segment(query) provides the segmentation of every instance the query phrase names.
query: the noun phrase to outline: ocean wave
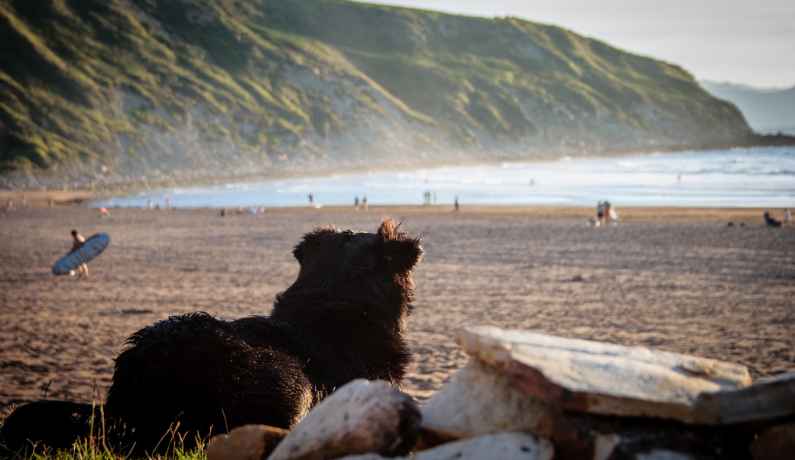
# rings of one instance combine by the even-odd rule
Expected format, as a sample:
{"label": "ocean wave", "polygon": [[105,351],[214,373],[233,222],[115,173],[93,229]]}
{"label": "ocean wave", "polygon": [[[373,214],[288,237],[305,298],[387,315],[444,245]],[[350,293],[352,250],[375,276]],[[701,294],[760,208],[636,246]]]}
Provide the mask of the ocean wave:
{"label": "ocean wave", "polygon": [[285,179],[209,187],[163,189],[91,204],[95,206],[122,206],[145,207],[148,199],[158,202],[170,194],[176,207],[249,206],[306,206],[309,191],[326,205],[350,205],[356,196],[366,194],[370,204],[421,204],[423,191],[432,191],[439,204],[451,203],[457,195],[463,203],[502,204],[533,204],[556,203],[591,206],[599,200],[608,199],[619,205],[671,205],[696,204],[728,206],[795,206],[795,148],[761,149],[729,149],[720,151],[665,153],[606,158],[581,158],[563,157],[556,161],[533,163],[502,163],[478,166],[427,168],[414,171],[370,172],[320,177]]}
{"label": "ocean wave", "polygon": [[[714,168],[710,169],[705,169],[681,171],[680,174],[684,177],[690,176],[709,175],[745,176],[795,176],[795,170],[774,170],[762,171],[752,168],[736,170],[729,170],[721,168]],[[654,171],[644,171],[648,173]]]}

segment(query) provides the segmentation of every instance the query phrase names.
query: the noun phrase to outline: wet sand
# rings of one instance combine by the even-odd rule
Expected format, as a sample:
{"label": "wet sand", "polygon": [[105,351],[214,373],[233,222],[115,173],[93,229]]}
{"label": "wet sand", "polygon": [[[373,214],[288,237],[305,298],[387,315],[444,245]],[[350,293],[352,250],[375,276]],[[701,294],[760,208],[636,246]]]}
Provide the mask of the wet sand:
{"label": "wet sand", "polygon": [[[45,397],[85,401],[101,398],[110,381],[114,357],[123,347],[125,338],[135,330],[173,314],[202,310],[228,319],[269,313],[275,295],[293,282],[298,266],[289,253],[303,233],[322,224],[373,231],[384,216],[401,219],[407,232],[423,235],[426,257],[416,271],[417,307],[409,322],[408,338],[415,356],[404,386],[407,391],[423,400],[467,361],[451,336],[456,329],[466,325],[487,324],[630,345],[642,345],[737,362],[750,366],[754,377],[795,370],[795,227],[772,229],[762,226],[761,210],[619,209],[624,223],[610,228],[589,228],[584,222],[591,209],[536,207],[466,207],[458,214],[446,208],[372,208],[366,212],[349,209],[269,209],[264,215],[218,215],[218,210],[111,210],[113,216],[102,219],[96,210],[73,206],[20,209],[0,215],[0,418],[14,404]],[[87,280],[51,276],[51,264],[69,249],[71,227],[89,235],[102,230],[112,235],[111,247],[90,265],[91,275]]]}

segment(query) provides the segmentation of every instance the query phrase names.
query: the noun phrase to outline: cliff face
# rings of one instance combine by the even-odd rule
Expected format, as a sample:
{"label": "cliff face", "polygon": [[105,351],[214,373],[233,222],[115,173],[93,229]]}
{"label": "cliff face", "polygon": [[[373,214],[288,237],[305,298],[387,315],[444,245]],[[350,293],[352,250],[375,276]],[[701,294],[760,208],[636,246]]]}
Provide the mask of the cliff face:
{"label": "cliff face", "polygon": [[55,0],[48,2],[0,0],[0,166],[4,183],[11,184],[113,183],[148,178],[198,178],[365,165],[413,164],[471,159],[530,159],[554,153],[598,153],[605,150],[726,144],[740,141],[752,133],[735,106],[711,97],[680,67],[627,53],[563,29],[510,18],[484,19],[333,0]]}

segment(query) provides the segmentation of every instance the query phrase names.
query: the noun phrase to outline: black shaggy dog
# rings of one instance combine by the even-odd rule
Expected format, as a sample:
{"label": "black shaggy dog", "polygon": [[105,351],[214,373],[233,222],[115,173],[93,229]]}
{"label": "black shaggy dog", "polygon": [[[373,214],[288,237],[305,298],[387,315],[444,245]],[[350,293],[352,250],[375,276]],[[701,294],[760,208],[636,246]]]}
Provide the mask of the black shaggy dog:
{"label": "black shaggy dog", "polygon": [[[255,422],[289,429],[315,404],[338,387],[355,378],[380,379],[399,383],[411,358],[403,337],[405,319],[411,310],[414,288],[411,273],[423,254],[419,241],[400,232],[393,221],[385,220],[375,234],[322,228],[307,234],[293,252],[301,267],[297,280],[276,299],[271,317],[252,317],[226,322],[204,313],[175,316],[138,331],[128,339],[128,348],[118,356],[112,383],[104,409],[105,415],[116,426],[124,426],[121,443],[146,450],[153,450],[170,428],[176,427],[180,434],[205,436]],[[40,426],[27,430],[25,420],[15,421],[12,413],[3,430],[9,445],[21,436],[42,439],[36,434],[53,432]],[[43,405],[42,412],[54,403],[41,401],[30,406]]]}

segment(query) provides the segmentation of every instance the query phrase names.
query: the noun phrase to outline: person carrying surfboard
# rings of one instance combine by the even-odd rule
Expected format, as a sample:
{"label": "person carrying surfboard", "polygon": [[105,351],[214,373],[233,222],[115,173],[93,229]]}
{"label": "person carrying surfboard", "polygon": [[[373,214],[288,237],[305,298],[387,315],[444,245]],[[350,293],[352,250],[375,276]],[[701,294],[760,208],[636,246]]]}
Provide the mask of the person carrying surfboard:
{"label": "person carrying surfboard", "polygon": [[[69,252],[72,253],[80,249],[84,245],[86,240],[77,230],[74,229],[70,231],[73,238],[72,250]],[[88,277],[88,271],[87,264],[83,263],[79,265],[77,272],[79,278],[84,277]],[[74,275],[74,271],[70,271],[70,275]]]}
{"label": "person carrying surfboard", "polygon": [[98,233],[87,238],[84,237],[75,230],[71,230],[71,234],[73,242],[69,252],[57,260],[52,267],[52,273],[57,276],[66,275],[73,276],[78,273],[80,277],[88,277],[88,272],[87,263],[92,260],[104,251],[110,243],[110,236],[106,233]]}

